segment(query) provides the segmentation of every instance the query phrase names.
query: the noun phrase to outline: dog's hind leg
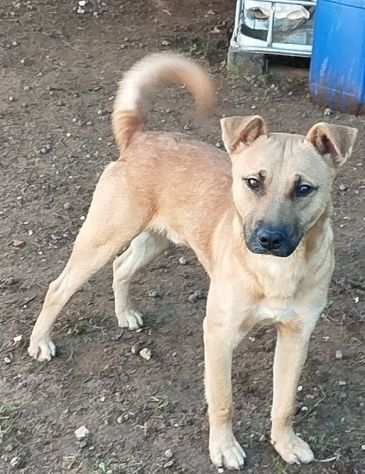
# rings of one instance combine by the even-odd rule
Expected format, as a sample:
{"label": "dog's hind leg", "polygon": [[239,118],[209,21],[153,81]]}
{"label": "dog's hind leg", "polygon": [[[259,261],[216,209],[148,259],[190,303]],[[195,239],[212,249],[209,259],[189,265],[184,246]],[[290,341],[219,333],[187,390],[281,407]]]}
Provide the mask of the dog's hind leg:
{"label": "dog's hind leg", "polygon": [[145,266],[162,253],[169,245],[169,240],[162,235],[147,231],[142,233],[133,239],[128,249],[120,256],[115,259],[113,263],[113,287],[115,302],[115,311],[119,327],[127,327],[132,330],[137,329],[143,325],[142,315],[138,312],[131,308],[128,295],[129,291],[130,282],[136,272]]}
{"label": "dog's hind leg", "polygon": [[28,351],[31,356],[39,360],[50,360],[55,354],[55,347],[50,338],[51,329],[58,315],[72,295],[81,288],[84,283],[113,257],[137,235],[141,232],[148,219],[148,210],[131,206],[128,197],[124,191],[123,175],[119,164],[115,163],[106,169],[97,186],[88,215],[76,239],[70,259],[59,277],[50,284],[42,309],[32,332]]}

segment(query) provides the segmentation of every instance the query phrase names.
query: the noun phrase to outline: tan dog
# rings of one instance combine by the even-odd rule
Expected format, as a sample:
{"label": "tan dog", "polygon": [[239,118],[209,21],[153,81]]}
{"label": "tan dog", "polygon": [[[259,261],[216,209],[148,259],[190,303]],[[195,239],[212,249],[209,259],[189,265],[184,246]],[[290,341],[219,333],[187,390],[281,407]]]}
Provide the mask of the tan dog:
{"label": "tan dog", "polygon": [[226,118],[222,120],[223,140],[233,165],[222,151],[179,134],[142,132],[142,95],[150,86],[166,79],[184,82],[200,105],[207,106],[213,101],[213,90],[205,72],[192,62],[174,55],[154,55],[143,60],[127,73],[119,88],[113,115],[114,134],[121,150],[120,159],[107,167],[97,185],[88,215],[75,242],[71,257],[61,275],[50,285],[43,307],[31,336],[29,355],[41,361],[55,356],[55,347],[50,338],[51,328],[57,316],[71,296],[98,270],[131,241],[129,248],[114,261],[114,278],[115,310],[120,326],[135,329],[142,324],[142,316],[129,306],[128,293],[130,280],[136,272],[167,248],[169,240],[192,247],[211,279],[204,330],[206,373],[205,379],[210,425],[209,451],[213,464],[239,470],[244,463],[245,454],[233,435],[231,373],[232,351],[255,324],[269,323],[277,326],[278,334],[274,368],[274,390],[272,412],[272,444],[287,463],[306,463],[314,460],[310,446],[294,433],[292,425],[297,384],[306,357],[309,337],[326,303],[328,288],[334,265],[333,238],[330,219],[331,207],[331,188],[337,170],[351,154],[357,131],[352,128],[321,123],[313,126],[305,137],[291,134],[268,133],[263,119],[259,116]]}

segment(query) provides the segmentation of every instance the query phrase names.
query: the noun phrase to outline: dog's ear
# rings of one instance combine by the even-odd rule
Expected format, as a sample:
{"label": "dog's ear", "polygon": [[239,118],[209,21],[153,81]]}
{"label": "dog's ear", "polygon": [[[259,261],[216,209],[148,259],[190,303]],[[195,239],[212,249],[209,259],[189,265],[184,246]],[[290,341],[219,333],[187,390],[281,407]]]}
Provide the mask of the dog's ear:
{"label": "dog's ear", "polygon": [[335,167],[342,166],[349,157],[351,156],[353,147],[357,136],[358,130],[354,128],[345,126],[335,125],[324,123],[318,123],[311,128],[305,137],[316,149],[320,155],[328,155],[330,156]]}
{"label": "dog's ear", "polygon": [[256,115],[254,116],[234,116],[221,119],[222,139],[226,149],[229,154],[239,153],[243,149],[251,144],[262,135],[266,135],[266,124],[261,116]]}

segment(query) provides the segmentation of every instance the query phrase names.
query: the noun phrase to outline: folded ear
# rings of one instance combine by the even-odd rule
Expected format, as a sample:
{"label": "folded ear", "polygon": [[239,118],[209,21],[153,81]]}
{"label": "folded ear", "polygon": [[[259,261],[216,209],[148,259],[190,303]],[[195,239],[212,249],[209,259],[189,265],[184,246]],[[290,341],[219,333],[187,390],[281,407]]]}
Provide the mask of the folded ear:
{"label": "folded ear", "polygon": [[241,151],[246,147],[250,145],[261,136],[266,134],[266,124],[261,116],[256,115],[254,116],[235,116],[221,119],[222,138],[226,149],[230,155]]}
{"label": "folded ear", "polygon": [[316,149],[320,155],[329,155],[336,167],[342,166],[349,157],[351,156],[353,147],[357,136],[358,130],[354,128],[345,126],[335,125],[324,123],[318,123],[311,128],[307,134],[306,138]]}

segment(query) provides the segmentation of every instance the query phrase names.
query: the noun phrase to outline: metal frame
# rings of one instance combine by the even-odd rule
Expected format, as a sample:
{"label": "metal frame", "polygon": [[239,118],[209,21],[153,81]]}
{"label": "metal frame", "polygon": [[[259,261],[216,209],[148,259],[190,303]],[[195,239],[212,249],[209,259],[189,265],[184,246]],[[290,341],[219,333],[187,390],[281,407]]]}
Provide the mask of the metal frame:
{"label": "metal frame", "polygon": [[296,0],[294,3],[293,0],[257,0],[255,1],[271,4],[268,33],[265,46],[256,46],[248,45],[242,48],[237,40],[237,39],[240,34],[240,20],[245,0],[238,0],[236,5],[235,20],[235,25],[230,45],[232,51],[243,51],[247,52],[268,54],[285,55],[290,55],[304,57],[311,57],[312,45],[301,45],[300,49],[296,47],[295,43],[273,43],[273,27],[275,12],[275,8],[276,4],[294,4],[305,6],[316,6],[316,0]]}

